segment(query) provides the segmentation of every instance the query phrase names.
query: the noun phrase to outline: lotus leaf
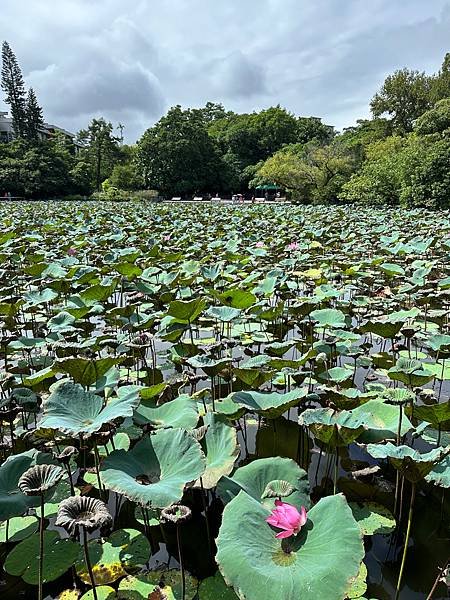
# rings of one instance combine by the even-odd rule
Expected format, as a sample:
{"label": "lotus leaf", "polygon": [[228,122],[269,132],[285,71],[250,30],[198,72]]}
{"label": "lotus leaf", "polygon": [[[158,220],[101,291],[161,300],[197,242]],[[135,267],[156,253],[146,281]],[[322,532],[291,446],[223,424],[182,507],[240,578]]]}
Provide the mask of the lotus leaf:
{"label": "lotus leaf", "polygon": [[195,427],[198,421],[199,416],[197,408],[197,403],[195,399],[187,395],[181,395],[176,399],[161,405],[152,407],[141,404],[134,414],[134,421],[139,425],[150,425],[153,429],[176,428],[191,429]]}
{"label": "lotus leaf", "polygon": [[235,428],[223,416],[208,412],[204,417],[204,423],[207,429],[205,434],[200,443],[206,455],[206,468],[200,480],[196,482],[195,486],[202,485],[204,489],[210,489],[214,488],[221,477],[225,475],[229,475],[240,452]]}
{"label": "lotus leaf", "polygon": [[[66,572],[72,565],[75,561],[79,553],[80,549],[79,545],[68,539],[61,539],[59,535],[56,531],[44,531],[44,552],[45,558],[43,566],[43,581],[46,582],[54,581]],[[34,534],[21,541],[18,545],[13,548],[6,558],[4,565],[5,571],[11,575],[21,576],[26,583],[33,585],[38,585],[38,560],[35,558],[39,556],[39,534]]]}
{"label": "lotus leaf", "polygon": [[[122,529],[113,532],[107,540],[95,539],[88,542],[88,550],[96,585],[104,585],[110,583],[127,574],[127,570],[136,571],[144,566],[150,555],[150,545],[146,537],[138,531],[133,529]],[[79,551],[78,559],[75,563],[77,574],[85,583],[91,583],[84,559],[83,552]]]}
{"label": "lotus leaf", "polygon": [[[152,571],[146,574],[133,576],[129,576],[121,580],[118,591],[118,598],[121,600],[146,600],[152,597],[152,592],[160,590],[161,595],[155,595],[155,600],[182,600],[181,587],[181,579],[180,572],[176,570],[170,570],[168,571]],[[186,600],[192,600],[196,597],[197,587],[197,581],[189,575],[186,575],[186,594],[185,596]]]}
{"label": "lotus leaf", "polygon": [[349,505],[353,513],[354,517],[362,531],[363,535],[387,534],[392,532],[396,526],[396,521],[390,511],[380,504],[373,502],[351,502]]}
{"label": "lotus leaf", "polygon": [[382,445],[370,444],[367,447],[368,453],[375,458],[382,459],[388,458],[391,463],[405,478],[415,484],[422,479],[439,463],[450,453],[450,446],[446,449],[442,448],[437,448],[427,453],[422,453],[405,445],[395,446],[390,443]]}
{"label": "lotus leaf", "polygon": [[93,393],[84,391],[81,385],[68,382],[59,384],[44,404],[43,414],[38,426],[42,428],[56,429],[70,435],[78,435],[82,434],[88,436],[96,432],[106,423],[132,415],[139,402],[138,394],[121,397],[117,396],[109,401],[105,406],[101,397]]}
{"label": "lotus leaf", "polygon": [[297,536],[287,543],[275,538],[274,531],[264,522],[269,514],[268,509],[244,492],[240,492],[225,508],[217,542],[217,562],[226,582],[233,586],[239,598],[247,600],[271,600],[276,597],[286,600],[318,600],[333,600],[344,597],[353,577],[357,576],[364,553],[360,530],[344,497],[340,494],[321,499],[308,513],[308,521]]}
{"label": "lotus leaf", "polygon": [[344,411],[336,412],[331,409],[320,408],[316,409],[306,409],[299,417],[299,424],[307,427],[312,431],[313,435],[321,441],[333,447],[345,446],[356,440],[367,427],[364,415],[355,415],[353,411]]}
{"label": "lotus leaf", "polygon": [[280,416],[290,408],[299,404],[300,400],[306,397],[308,393],[308,388],[298,388],[284,394],[280,394],[275,392],[267,392],[247,391],[237,392],[231,395],[232,401],[250,412],[254,412],[262,415],[267,418],[274,419]]}
{"label": "lotus leaf", "polygon": [[156,508],[163,508],[179,501],[182,497],[186,484],[199,478],[204,472],[206,463],[205,458],[199,443],[188,433],[180,429],[160,430],[138,442],[130,451],[118,450],[111,453],[103,462],[101,468],[101,478],[105,486],[111,490],[122,494],[131,500],[145,506]]}
{"label": "lotus leaf", "polygon": [[293,505],[309,507],[310,503],[307,473],[297,465],[294,460],[286,458],[274,457],[256,460],[247,465],[238,468],[231,478],[223,477],[219,482],[217,488],[218,493],[224,503],[228,503],[243,490],[253,498],[263,503],[266,508],[273,508],[276,497],[263,497],[268,485],[272,482],[280,480],[286,481],[294,487],[292,493],[284,497],[284,501]]}

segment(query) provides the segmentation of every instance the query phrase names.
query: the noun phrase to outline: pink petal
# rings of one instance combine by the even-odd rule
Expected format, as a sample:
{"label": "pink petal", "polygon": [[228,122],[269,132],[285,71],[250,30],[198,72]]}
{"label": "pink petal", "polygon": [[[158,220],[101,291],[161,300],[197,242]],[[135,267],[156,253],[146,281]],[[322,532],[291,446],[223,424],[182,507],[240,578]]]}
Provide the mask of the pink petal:
{"label": "pink petal", "polygon": [[290,537],[294,534],[294,530],[293,529],[289,529],[289,530],[278,533],[275,537],[278,539],[282,539]]}
{"label": "pink petal", "polygon": [[270,515],[266,520],[267,523],[274,526],[278,526],[279,520],[276,515]]}
{"label": "pink petal", "polygon": [[306,510],[304,506],[302,506],[300,512],[300,519],[299,523],[300,527],[304,525],[306,525],[305,524],[307,520],[307,514]]}

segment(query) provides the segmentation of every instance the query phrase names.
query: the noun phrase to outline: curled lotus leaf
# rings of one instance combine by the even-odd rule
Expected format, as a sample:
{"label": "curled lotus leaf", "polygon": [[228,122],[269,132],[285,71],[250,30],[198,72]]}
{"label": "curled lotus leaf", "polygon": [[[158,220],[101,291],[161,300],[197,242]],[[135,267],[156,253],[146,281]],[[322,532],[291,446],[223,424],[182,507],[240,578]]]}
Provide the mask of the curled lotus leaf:
{"label": "curled lotus leaf", "polygon": [[389,388],[382,392],[382,397],[386,403],[394,405],[403,405],[413,401],[415,398],[415,394],[409,390],[405,388]]}
{"label": "curled lotus leaf", "polygon": [[204,426],[206,426],[206,432],[200,443],[206,456],[206,468],[200,479],[195,482],[195,487],[199,487],[203,486],[204,489],[211,489],[215,487],[222,476],[226,476],[230,474],[234,467],[235,461],[239,455],[240,449],[238,444],[236,430],[228,421],[224,416],[209,412],[204,417]]}
{"label": "curled lotus leaf", "polygon": [[268,483],[262,495],[262,499],[267,498],[280,498],[289,496],[295,491],[295,487],[289,482],[285,480],[275,480]]}
{"label": "curled lotus leaf", "polygon": [[18,486],[22,493],[28,496],[35,496],[42,495],[46,492],[54,487],[61,479],[64,473],[63,469],[59,466],[38,464],[31,467],[23,473],[18,482]]}
{"label": "curled lotus leaf", "polygon": [[380,459],[389,459],[389,461],[409,482],[416,483],[421,480],[432,471],[434,466],[441,462],[446,456],[450,454],[450,446],[446,448],[436,448],[427,453],[422,453],[408,446],[402,445],[397,447],[391,443],[383,444],[367,444],[367,451],[372,457]]}
{"label": "curled lotus leaf", "polygon": [[48,455],[33,450],[9,457],[0,467],[0,520],[5,520],[17,516],[23,515],[29,508],[38,506],[41,500],[36,496],[28,496],[22,492],[19,486],[19,481],[22,475],[31,467],[38,463],[51,460]]}
{"label": "curled lotus leaf", "polygon": [[293,486],[293,491],[288,495],[284,497],[285,501],[296,506],[310,506],[308,477],[306,472],[298,466],[294,460],[280,457],[272,457],[256,460],[236,470],[232,477],[223,477],[219,482],[217,488],[218,493],[224,503],[228,503],[243,490],[253,498],[262,503],[269,509],[274,507],[275,497],[262,497],[269,483],[278,480],[284,480]]}
{"label": "curled lotus leaf", "polygon": [[74,496],[66,499],[60,503],[55,524],[72,534],[76,533],[81,527],[90,532],[112,526],[112,517],[106,505],[100,500],[86,496]]}
{"label": "curled lotus leaf", "polygon": [[[353,415],[362,419],[365,425],[365,429],[358,438],[358,442],[366,443],[370,443],[382,441],[389,439],[395,439],[397,434],[399,423],[401,408],[378,400],[369,400],[369,401],[352,410]],[[402,415],[401,427],[400,432],[402,437],[414,427],[407,416]]]}
{"label": "curled lotus leaf", "polygon": [[364,415],[357,415],[352,411],[341,411],[337,412],[331,409],[321,408],[315,409],[306,409],[299,417],[299,424],[308,427],[316,438],[323,442],[333,447],[346,446],[356,440],[367,427],[365,420]]}
{"label": "curled lotus leaf", "polygon": [[389,378],[395,381],[399,381],[410,387],[422,386],[430,381],[434,378],[434,374],[427,370],[425,365],[421,362],[419,360],[400,357],[394,366],[389,369],[388,374]]}
{"label": "curled lotus leaf", "polygon": [[428,482],[443,488],[450,488],[450,455],[447,455],[444,459],[437,464],[433,466],[432,470],[428,474],[425,478],[427,482]]}
{"label": "curled lotus leaf", "polygon": [[408,407],[406,409],[407,414],[412,415],[416,418],[431,424],[433,427],[438,428],[442,431],[450,431],[450,399],[446,402],[437,404]]}
{"label": "curled lotus leaf", "polygon": [[113,398],[105,405],[102,399],[99,395],[84,391],[81,385],[65,382],[57,386],[45,403],[43,409],[43,415],[39,423],[40,428],[55,429],[70,435],[81,435],[89,436],[101,429],[104,424],[120,418],[131,416],[139,403],[139,394],[122,394]]}
{"label": "curled lotus leaf", "polygon": [[118,450],[113,452],[103,461],[100,474],[104,485],[111,490],[122,494],[131,500],[145,506],[156,508],[163,508],[171,505],[181,500],[186,485],[198,479],[204,472],[206,463],[204,454],[199,443],[186,431],[179,429],[164,429],[142,439],[130,451]]}
{"label": "curled lotus leaf", "polygon": [[285,540],[277,540],[272,529],[263,524],[271,511],[244,492],[240,492],[238,496],[226,505],[217,541],[217,562],[226,582],[233,587],[239,598],[243,600],[271,600],[276,597],[285,600],[332,600],[345,597],[345,593],[358,573],[364,554],[361,532],[343,495],[339,494],[323,498],[308,512],[308,520],[298,535]]}
{"label": "curled lotus leaf", "polygon": [[308,394],[308,389],[306,388],[298,388],[286,393],[249,391],[234,392],[231,396],[231,400],[236,404],[244,408],[248,411],[257,413],[271,419],[277,418],[290,408],[299,404],[301,400],[305,398]]}

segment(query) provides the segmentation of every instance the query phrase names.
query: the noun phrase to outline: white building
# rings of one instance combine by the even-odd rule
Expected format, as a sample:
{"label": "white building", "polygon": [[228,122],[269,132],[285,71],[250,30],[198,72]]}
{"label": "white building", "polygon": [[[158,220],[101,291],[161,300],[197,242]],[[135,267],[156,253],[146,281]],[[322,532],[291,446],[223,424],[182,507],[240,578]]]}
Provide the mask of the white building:
{"label": "white building", "polygon": [[[12,141],[14,137],[12,121],[12,118],[8,117],[8,112],[0,112],[0,142],[8,142]],[[53,137],[56,132],[61,132],[72,141],[75,142],[75,134],[57,126],[48,123],[44,123],[44,127],[41,131],[41,135],[42,139],[49,139]]]}

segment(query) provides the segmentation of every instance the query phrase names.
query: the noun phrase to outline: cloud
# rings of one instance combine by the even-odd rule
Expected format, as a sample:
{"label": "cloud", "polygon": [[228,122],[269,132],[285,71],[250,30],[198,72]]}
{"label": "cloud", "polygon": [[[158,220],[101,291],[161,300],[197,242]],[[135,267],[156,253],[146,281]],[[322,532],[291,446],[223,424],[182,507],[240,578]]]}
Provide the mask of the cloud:
{"label": "cloud", "polygon": [[278,103],[298,114],[321,116],[328,122],[343,127],[368,114],[369,101],[388,73],[404,66],[432,71],[438,69],[447,48],[450,25],[450,0],[408,1],[408,11],[401,0],[373,0],[369,3],[351,0],[217,0],[213,3],[208,0],[137,0],[131,4],[116,0],[42,0],[38,3],[21,0],[2,0],[0,23],[18,57],[28,85],[34,85],[47,120],[72,130],[85,127],[92,117],[101,115],[113,121],[125,123],[127,141],[134,141],[172,105],[199,106],[210,100],[223,102],[227,108],[239,111],[257,110]]}

